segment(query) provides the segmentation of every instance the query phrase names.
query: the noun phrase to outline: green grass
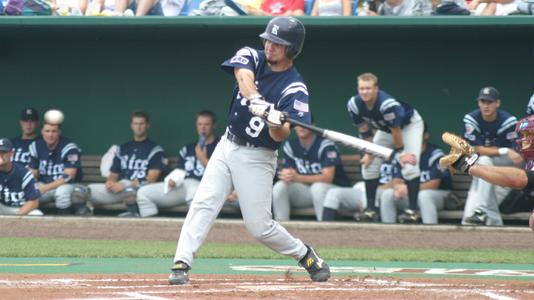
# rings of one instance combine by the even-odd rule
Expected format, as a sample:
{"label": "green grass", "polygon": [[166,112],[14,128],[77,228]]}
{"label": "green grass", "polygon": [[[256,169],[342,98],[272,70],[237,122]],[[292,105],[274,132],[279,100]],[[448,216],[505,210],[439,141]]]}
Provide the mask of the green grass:
{"label": "green grass", "polygon": [[[169,258],[174,257],[176,242],[151,241],[125,241],[103,240],[58,239],[0,237],[0,257],[124,257]],[[510,263],[519,264],[532,263],[534,259],[534,252],[530,250],[513,251],[492,249],[448,250],[412,249],[343,248],[321,247],[318,250],[324,259],[335,260],[388,261],[448,262],[464,263]],[[279,259],[284,257],[259,244],[246,245],[224,244],[205,244],[200,251],[198,257],[203,258],[230,258]]]}

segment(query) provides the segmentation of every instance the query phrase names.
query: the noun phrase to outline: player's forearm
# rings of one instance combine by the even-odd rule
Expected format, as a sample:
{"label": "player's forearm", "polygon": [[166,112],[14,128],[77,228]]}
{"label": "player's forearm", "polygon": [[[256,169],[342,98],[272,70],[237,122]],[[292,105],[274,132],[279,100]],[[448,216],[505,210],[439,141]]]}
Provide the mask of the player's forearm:
{"label": "player's forearm", "polygon": [[317,182],[332,183],[333,179],[333,178],[324,174],[307,175],[297,174],[295,177],[295,181],[298,182],[306,184],[312,184]]}
{"label": "player's forearm", "polygon": [[280,142],[284,140],[289,136],[291,131],[290,127],[288,123],[287,123],[280,127],[269,127],[269,133],[272,139],[276,141],[276,142]]}
{"label": "player's forearm", "polygon": [[482,165],[473,165],[469,170],[469,174],[480,178],[493,184],[501,186],[514,188],[518,189],[522,189],[526,187],[528,182],[528,178],[525,171],[521,169],[512,167],[501,167]]}
{"label": "player's forearm", "polygon": [[391,128],[391,132],[394,144],[395,149],[398,149],[404,147],[404,144],[402,134],[400,127],[393,127],[395,128]]}
{"label": "player's forearm", "polygon": [[244,97],[248,99],[253,96],[260,95],[255,84],[255,77],[253,72],[247,69],[241,69],[235,69],[234,73],[239,89],[240,94]]}
{"label": "player's forearm", "polygon": [[149,183],[153,183],[157,181],[160,176],[161,172],[162,171],[155,169],[151,169],[153,170],[149,170],[148,173],[146,177],[146,181]]}
{"label": "player's forearm", "polygon": [[498,156],[500,155],[499,151],[499,148],[495,147],[477,146],[475,146],[475,151],[484,156]]}
{"label": "player's forearm", "polygon": [[30,200],[32,201],[28,201],[19,209],[18,214],[19,215],[26,215],[33,210],[38,208],[39,206],[39,201],[37,200]]}

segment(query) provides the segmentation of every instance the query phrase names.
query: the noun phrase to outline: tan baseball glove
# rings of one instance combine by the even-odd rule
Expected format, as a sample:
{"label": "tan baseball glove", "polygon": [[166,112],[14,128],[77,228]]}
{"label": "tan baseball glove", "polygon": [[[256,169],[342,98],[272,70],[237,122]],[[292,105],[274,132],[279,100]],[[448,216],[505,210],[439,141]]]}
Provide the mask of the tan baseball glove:
{"label": "tan baseball glove", "polygon": [[450,153],[441,158],[439,162],[441,167],[447,167],[456,169],[463,172],[467,172],[470,167],[475,164],[478,159],[479,155],[471,145],[466,141],[462,138],[454,134],[448,132],[444,132],[442,136],[442,140],[446,143],[451,146]]}

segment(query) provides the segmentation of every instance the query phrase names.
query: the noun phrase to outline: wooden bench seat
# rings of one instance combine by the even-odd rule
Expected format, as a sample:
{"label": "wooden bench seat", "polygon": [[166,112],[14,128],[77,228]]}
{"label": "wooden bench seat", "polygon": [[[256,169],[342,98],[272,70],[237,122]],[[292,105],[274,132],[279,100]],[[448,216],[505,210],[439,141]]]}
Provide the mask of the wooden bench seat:
{"label": "wooden bench seat", "polygon": [[[463,207],[472,178],[466,174],[453,174],[453,192],[457,197],[461,206],[454,210],[444,210],[439,212],[439,219],[459,222],[463,214]],[[81,162],[84,175],[82,182],[84,184],[94,183],[98,182],[102,183],[106,181],[100,174],[100,162],[101,156],[97,155],[84,155]],[[359,155],[342,155],[342,159],[343,165],[351,182],[354,183],[362,180],[361,169],[359,161]],[[291,209],[292,218],[314,218],[314,212],[313,208],[307,208],[305,209]],[[529,219],[530,212],[520,212],[522,213],[504,214],[502,216],[505,221],[525,221]],[[187,211],[187,205],[182,205],[176,207],[161,209],[161,212],[167,214],[185,214]],[[126,209],[123,203],[118,203],[97,208],[97,210],[123,211]],[[224,207],[221,213],[230,215],[239,213],[238,209],[233,207]],[[341,217],[352,218],[353,212],[340,210],[339,214]],[[170,167],[176,166],[176,157],[169,158]]]}

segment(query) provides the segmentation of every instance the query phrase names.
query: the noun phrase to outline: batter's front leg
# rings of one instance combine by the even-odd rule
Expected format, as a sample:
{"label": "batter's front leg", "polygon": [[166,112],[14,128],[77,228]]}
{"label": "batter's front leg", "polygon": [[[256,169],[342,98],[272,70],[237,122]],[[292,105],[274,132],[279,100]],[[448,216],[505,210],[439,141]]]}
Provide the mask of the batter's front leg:
{"label": "batter's front leg", "polygon": [[295,238],[284,228],[277,222],[272,219],[271,207],[272,199],[272,180],[275,172],[276,160],[276,153],[267,150],[249,149],[242,147],[231,155],[236,159],[232,159],[232,176],[235,189],[239,198],[239,202],[246,228],[254,238],[273,250],[281,254],[292,257],[299,260],[307,254],[307,248],[301,240]]}
{"label": "batter's front leg", "polygon": [[225,160],[225,150],[231,150],[227,149],[229,142],[225,140],[221,140],[217,146],[208,164],[203,177],[199,185],[188,212],[182,228],[175,255],[174,262],[181,261],[186,263],[191,266],[195,255],[205,239],[224,203],[227,196],[230,192],[232,185],[230,170]]}

